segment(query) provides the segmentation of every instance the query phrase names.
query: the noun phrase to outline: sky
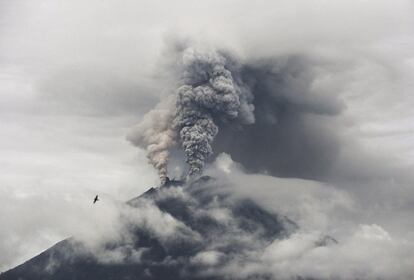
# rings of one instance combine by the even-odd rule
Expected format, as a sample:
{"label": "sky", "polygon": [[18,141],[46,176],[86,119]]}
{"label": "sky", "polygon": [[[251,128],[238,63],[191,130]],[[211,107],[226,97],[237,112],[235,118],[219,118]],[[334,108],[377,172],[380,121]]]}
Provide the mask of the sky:
{"label": "sky", "polygon": [[[414,179],[411,171],[414,163],[414,115],[412,111],[414,82],[414,4],[410,1],[363,0],[337,1],[139,1],[14,1],[0,0],[0,225],[0,271],[4,271],[26,260],[64,238],[84,232],[90,222],[105,222],[105,214],[91,213],[91,201],[96,194],[113,203],[135,197],[150,187],[159,184],[157,173],[147,162],[145,150],[132,145],[125,137],[143,116],[169,95],[174,87],[174,47],[178,44],[224,50],[246,66],[240,75],[249,81],[255,97],[256,123],[241,132],[232,130],[230,124],[222,127],[213,145],[215,153],[208,164],[224,173],[230,172],[239,192],[251,196],[270,208],[292,215],[306,229],[324,231],[336,236],[351,236],[340,251],[343,262],[354,260],[359,242],[369,240],[367,247],[359,250],[371,250],[371,246],[393,253],[381,260],[385,263],[392,259],[414,259],[414,254],[406,252],[414,235]],[[400,275],[386,265],[383,271],[376,271],[377,275],[385,277],[402,277],[410,272],[402,265]],[[263,257],[271,260],[285,257],[271,250]],[[292,238],[294,244],[306,244],[307,234]],[[312,259],[306,259],[297,265],[308,271]],[[302,207],[285,206],[279,196]],[[239,166],[231,172],[229,164]],[[250,189],[244,182],[252,182]]]}

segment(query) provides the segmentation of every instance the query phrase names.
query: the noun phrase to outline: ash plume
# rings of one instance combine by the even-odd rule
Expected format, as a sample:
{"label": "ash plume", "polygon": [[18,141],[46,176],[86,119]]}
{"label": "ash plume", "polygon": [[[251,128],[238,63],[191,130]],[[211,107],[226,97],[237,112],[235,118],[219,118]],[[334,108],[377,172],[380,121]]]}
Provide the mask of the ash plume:
{"label": "ash plume", "polygon": [[[329,91],[315,90],[314,85],[322,75],[321,70],[329,67],[323,61],[304,55],[289,55],[244,62],[242,73],[242,77],[254,94],[255,118],[254,124],[247,126],[242,130],[236,129],[231,125],[224,124],[217,135],[213,145],[214,157],[222,152],[228,153],[235,161],[239,163],[249,172],[255,173],[261,172],[281,177],[292,177],[317,180],[325,180],[338,162],[341,148],[344,144],[338,133],[338,120],[346,106],[338,95],[333,94]],[[343,168],[340,172],[347,172]]]}
{"label": "ash plume", "polygon": [[219,130],[220,124],[229,123],[240,125],[254,123],[254,114],[253,95],[241,79],[241,66],[235,59],[224,53],[216,50],[200,50],[189,47],[179,51],[178,58],[173,65],[174,71],[178,71],[177,80],[177,89],[173,90],[167,102],[163,101],[156,108],[145,115],[142,121],[127,138],[136,146],[146,149],[149,161],[157,170],[162,181],[166,179],[169,155],[169,151],[178,141],[186,157],[186,161],[189,166],[188,176],[201,174],[207,158],[213,154],[212,144]]}
{"label": "ash plume", "polygon": [[176,134],[170,125],[174,116],[170,106],[171,101],[160,103],[154,109],[150,111],[144,116],[142,121],[127,135],[127,139],[136,146],[143,148],[146,150],[149,163],[152,164],[157,171],[162,182],[164,182],[167,176],[167,171],[169,155],[169,149],[175,145]]}
{"label": "ash plume", "polygon": [[252,95],[238,76],[239,72],[238,66],[229,57],[217,51],[199,51],[189,47],[183,53],[180,63],[182,69],[181,84],[177,91],[176,114],[174,121],[174,127],[179,134],[183,151],[186,156],[186,161],[189,165],[189,175],[200,174],[207,158],[213,154],[212,143],[219,130],[218,123],[234,121],[243,124],[254,123]]}

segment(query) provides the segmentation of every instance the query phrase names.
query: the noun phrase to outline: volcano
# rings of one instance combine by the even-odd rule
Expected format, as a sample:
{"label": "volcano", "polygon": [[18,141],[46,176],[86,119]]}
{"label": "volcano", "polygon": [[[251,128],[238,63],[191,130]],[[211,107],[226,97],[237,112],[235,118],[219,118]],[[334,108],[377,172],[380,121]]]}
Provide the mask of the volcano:
{"label": "volcano", "polygon": [[[204,176],[193,182],[187,183],[172,180],[160,187],[150,189],[140,196],[125,203],[132,215],[140,216],[143,205],[150,204],[178,226],[173,232],[155,232],[147,222],[136,224],[132,222],[127,223],[128,238],[123,238],[106,242],[102,245],[101,252],[105,252],[106,256],[115,255],[121,257],[110,259],[101,259],[85,245],[74,237],[63,240],[32,259],[0,275],[0,280],[46,280],[51,279],[60,280],[75,279],[82,280],[161,279],[223,279],[222,273],[232,263],[236,261],[241,264],[249,258],[249,252],[260,251],[276,239],[286,238],[298,230],[298,225],[286,217],[268,211],[249,199],[236,197],[217,183],[214,178]],[[242,279],[272,279],[271,275],[244,275]]]}

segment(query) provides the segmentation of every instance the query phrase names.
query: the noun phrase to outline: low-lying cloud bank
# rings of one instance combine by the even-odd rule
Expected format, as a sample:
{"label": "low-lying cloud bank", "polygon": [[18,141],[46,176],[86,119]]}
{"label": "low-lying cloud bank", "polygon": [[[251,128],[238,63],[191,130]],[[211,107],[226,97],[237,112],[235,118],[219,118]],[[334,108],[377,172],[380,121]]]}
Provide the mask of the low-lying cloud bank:
{"label": "low-lying cloud bank", "polygon": [[[251,198],[277,213],[283,214],[299,224],[299,230],[287,238],[274,241],[258,254],[256,261],[249,264],[235,264],[227,271],[244,275],[258,271],[268,271],[277,279],[290,279],[295,276],[308,277],[313,277],[317,279],[408,279],[413,272],[411,264],[414,260],[412,236],[409,231],[402,232],[394,231],[389,223],[380,224],[370,223],[360,204],[348,191],[339,189],[334,186],[314,181],[277,178],[264,175],[248,175],[241,171],[228,155],[221,154],[215,163],[216,169],[211,173],[217,176],[224,175],[229,181],[237,196],[246,196]],[[324,234],[334,237],[337,242],[327,242],[326,246],[316,247],[314,246]],[[373,213],[368,204],[364,210]],[[354,217],[358,215],[361,219]]]}
{"label": "low-lying cloud bank", "polygon": [[[258,279],[269,276],[276,279],[293,279],[297,277],[323,279],[408,279],[413,272],[412,268],[414,243],[409,237],[388,232],[382,224],[357,223],[354,218],[356,202],[345,191],[336,189],[332,186],[314,181],[278,178],[266,175],[247,175],[225,154],[221,154],[213,164],[208,166],[206,172],[212,179],[192,182],[181,187],[160,188],[155,196],[148,195],[131,201],[127,204],[114,204],[106,218],[106,226],[96,227],[100,222],[92,222],[90,227],[82,227],[75,240],[82,244],[74,254],[91,254],[100,264],[134,264],[151,266],[154,247],[138,246],[145,233],[160,246],[167,257],[162,260],[163,265],[179,267],[183,275],[190,272],[197,277],[217,277],[247,279]],[[252,200],[276,218],[276,224],[270,223],[270,216],[262,213],[245,199]],[[253,213],[256,224],[246,227],[246,218]],[[49,268],[58,268],[59,263],[51,258]],[[101,212],[107,205],[98,205]]]}

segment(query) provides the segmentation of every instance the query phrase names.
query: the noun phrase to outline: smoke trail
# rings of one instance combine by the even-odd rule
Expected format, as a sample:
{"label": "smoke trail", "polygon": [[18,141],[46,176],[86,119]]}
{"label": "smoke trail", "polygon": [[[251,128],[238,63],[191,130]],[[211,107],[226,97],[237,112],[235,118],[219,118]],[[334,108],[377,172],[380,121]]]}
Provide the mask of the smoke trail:
{"label": "smoke trail", "polygon": [[177,91],[176,114],[174,121],[174,127],[179,133],[182,147],[186,155],[186,161],[189,165],[189,175],[200,174],[207,158],[213,153],[212,143],[218,132],[218,122],[237,121],[242,124],[254,123],[254,108],[251,103],[253,96],[241,80],[239,76],[239,67],[231,58],[217,51],[199,51],[189,47],[183,51],[182,59],[179,63],[182,69],[181,84]]}
{"label": "smoke trail", "polygon": [[127,139],[136,146],[146,149],[149,163],[152,164],[157,171],[162,182],[164,182],[167,175],[167,170],[169,155],[169,149],[175,145],[176,132],[171,127],[171,123],[174,117],[174,112],[171,108],[172,100],[168,100],[165,102],[159,103],[155,108],[146,114],[141,122],[127,135]]}

